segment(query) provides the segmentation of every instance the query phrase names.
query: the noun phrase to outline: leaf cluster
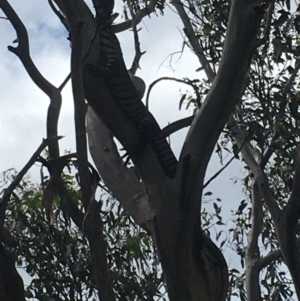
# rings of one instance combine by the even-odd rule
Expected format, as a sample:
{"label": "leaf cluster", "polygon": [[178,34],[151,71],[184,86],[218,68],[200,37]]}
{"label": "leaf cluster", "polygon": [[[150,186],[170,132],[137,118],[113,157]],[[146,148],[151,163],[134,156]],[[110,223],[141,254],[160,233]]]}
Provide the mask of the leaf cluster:
{"label": "leaf cluster", "polygon": [[[26,297],[41,300],[53,300],[59,296],[60,300],[83,300],[92,299],[97,300],[97,292],[92,270],[93,263],[90,256],[89,246],[84,236],[73,223],[66,209],[56,196],[53,203],[54,227],[49,228],[49,224],[42,205],[42,186],[32,183],[29,177],[25,177],[13,194],[7,208],[5,225],[17,241],[19,246],[13,251],[17,257],[17,266],[28,274],[24,279],[29,284],[26,288]],[[148,300],[156,295],[160,296],[165,293],[162,284],[161,273],[156,254],[152,244],[152,239],[137,227],[116,201],[106,194],[105,206],[103,210],[104,230],[108,246],[108,252],[107,256],[113,285],[117,300]],[[65,174],[65,178],[74,198],[80,203],[81,194],[74,177],[69,174]],[[13,169],[3,173],[1,179],[1,186],[5,186],[12,180],[16,173]]]}

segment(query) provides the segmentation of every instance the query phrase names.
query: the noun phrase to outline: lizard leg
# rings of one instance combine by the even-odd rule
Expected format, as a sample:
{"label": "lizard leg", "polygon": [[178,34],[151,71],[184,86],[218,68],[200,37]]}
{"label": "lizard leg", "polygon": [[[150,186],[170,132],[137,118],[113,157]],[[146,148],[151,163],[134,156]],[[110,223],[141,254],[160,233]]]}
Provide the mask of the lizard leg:
{"label": "lizard leg", "polygon": [[[150,119],[151,118],[144,118],[141,122],[138,128],[138,134],[135,140],[131,143],[127,143],[124,145],[124,149],[131,149],[131,153],[132,151],[134,153],[133,158],[134,156],[133,160],[134,162],[134,159],[139,157],[139,156],[145,149],[149,144],[152,138],[155,137],[156,132],[156,128],[154,129],[152,125],[153,124]],[[128,157],[125,161],[125,165],[127,164],[130,158],[130,156],[127,151],[122,157],[123,158]]]}

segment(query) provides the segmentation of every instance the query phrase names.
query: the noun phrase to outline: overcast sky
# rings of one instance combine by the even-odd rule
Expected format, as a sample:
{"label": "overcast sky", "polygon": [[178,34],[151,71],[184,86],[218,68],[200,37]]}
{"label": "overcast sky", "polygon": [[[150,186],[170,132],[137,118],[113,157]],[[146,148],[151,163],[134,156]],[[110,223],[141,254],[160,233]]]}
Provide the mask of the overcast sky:
{"label": "overcast sky", "polygon": [[[0,54],[1,58],[0,77],[1,84],[0,95],[1,102],[0,117],[0,171],[13,167],[20,170],[46,136],[46,115],[49,103],[48,97],[36,87],[27,74],[18,58],[6,49],[16,38],[15,32],[8,20],[0,19]],[[138,71],[137,75],[143,78],[147,86],[156,79],[163,76],[170,76],[180,78],[188,77],[192,79],[198,78],[202,75],[194,71],[199,67],[198,60],[186,47],[182,55],[178,54],[173,55],[171,69],[169,55],[181,51],[182,47],[182,25],[176,14],[167,8],[164,16],[153,16],[145,18],[139,26],[141,29],[140,34],[141,50],[146,52],[140,63],[142,69]],[[31,55],[35,63],[45,78],[58,87],[69,73],[70,57],[70,50],[67,32],[48,6],[48,0],[9,0],[11,4],[27,28],[29,34]],[[163,81],[153,88],[150,98],[150,108],[162,126],[185,116],[190,115],[191,111],[179,111],[178,106],[182,91],[186,91],[187,86]],[[241,184],[233,184],[233,179],[242,177],[242,165],[238,162],[234,162],[206,189],[214,193],[211,198],[221,198],[223,207],[229,219],[230,210],[237,208],[239,202],[245,197],[242,193]],[[68,150],[75,151],[72,95],[69,83],[63,91],[63,101],[59,124],[59,134],[66,137],[60,141],[61,152]],[[129,31],[125,33],[118,34],[123,50],[127,66],[130,67],[134,54],[133,33]],[[187,130],[183,130],[171,137],[171,144],[178,157]],[[208,178],[222,167],[217,156],[213,156],[208,171]],[[122,0],[116,0],[115,12],[119,12],[120,16],[115,22],[122,22]],[[30,171],[32,178],[38,181],[38,167]],[[228,253],[227,260],[231,264],[232,259]],[[225,162],[232,157],[228,156]]]}

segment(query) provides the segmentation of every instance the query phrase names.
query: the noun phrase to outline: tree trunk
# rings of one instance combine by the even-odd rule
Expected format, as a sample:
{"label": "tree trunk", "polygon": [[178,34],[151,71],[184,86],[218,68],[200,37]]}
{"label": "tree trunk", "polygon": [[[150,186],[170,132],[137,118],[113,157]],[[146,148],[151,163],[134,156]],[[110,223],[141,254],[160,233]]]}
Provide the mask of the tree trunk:
{"label": "tree trunk", "polygon": [[15,265],[15,261],[12,254],[2,246],[0,242],[0,301],[25,301],[23,280],[17,271]]}

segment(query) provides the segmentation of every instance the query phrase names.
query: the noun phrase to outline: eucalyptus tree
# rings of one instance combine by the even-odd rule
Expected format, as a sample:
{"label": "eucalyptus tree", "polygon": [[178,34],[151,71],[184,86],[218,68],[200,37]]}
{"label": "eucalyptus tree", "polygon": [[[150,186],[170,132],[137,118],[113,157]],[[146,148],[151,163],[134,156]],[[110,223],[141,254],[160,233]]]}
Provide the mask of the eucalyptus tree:
{"label": "eucalyptus tree", "polygon": [[[124,281],[118,282],[113,271],[113,258],[106,251],[108,247],[103,221],[102,202],[98,202],[95,195],[99,180],[99,174],[107,187],[137,224],[153,237],[164,277],[159,281],[156,274],[148,281],[154,283],[143,298],[154,298],[156,290],[163,279],[170,300],[224,300],[237,294],[243,300],[263,300],[263,295],[273,299],[287,298],[294,293],[288,284],[289,276],[279,269],[281,262],[285,264],[293,281],[296,295],[300,296],[300,260],[298,252],[298,220],[300,215],[298,189],[299,182],[298,115],[299,96],[297,90],[297,76],[299,69],[299,9],[289,2],[249,0],[217,1],[175,0],[169,4],[178,14],[183,25],[184,42],[193,52],[199,61],[199,75],[197,80],[181,80],[193,87],[195,94],[187,99],[182,98],[195,106],[195,115],[176,122],[163,129],[159,129],[152,115],[137,99],[140,89],[134,90],[134,84],[142,82],[134,76],[141,59],[137,27],[144,17],[159,11],[163,12],[167,4],[164,0],[124,1],[125,22],[118,23],[113,12],[113,1],[93,0],[95,13],[81,0],[49,0],[49,4],[70,34],[71,46],[71,73],[74,103],[77,153],[61,156],[59,150],[59,134],[57,128],[63,85],[57,88],[44,78],[34,64],[30,56],[28,38],[25,26],[6,0],[0,0],[0,7],[17,32],[17,46],[8,49],[18,56],[33,81],[50,99],[47,121],[47,138],[18,176],[18,181],[37,159],[48,169],[50,177],[44,185],[43,199],[50,230],[54,231],[53,219],[54,196],[58,196],[63,208],[88,241],[91,282],[95,287],[100,300],[135,300],[142,295],[131,295]],[[234,228],[226,229],[234,234],[232,244],[245,267],[245,274],[231,269],[230,274],[222,252],[210,238],[206,229],[202,206],[204,183],[207,167],[216,146],[219,152],[231,146],[234,157],[244,159],[246,173],[244,184],[250,199],[241,203],[234,215]],[[136,50],[136,57],[127,75],[115,33],[133,28]],[[164,138],[185,126],[190,126],[177,162]],[[80,195],[73,196],[61,172],[76,157]],[[7,207],[17,185],[15,180],[4,193],[1,204],[2,225]],[[120,141],[135,166],[127,168],[128,158],[123,161],[113,140],[114,136]],[[89,165],[87,159],[88,147],[95,163],[98,173]],[[167,158],[171,160],[176,172],[169,174]],[[40,157],[40,153],[48,145],[49,158]],[[13,270],[11,265],[1,267],[2,280],[6,270]],[[67,298],[56,287],[55,298]],[[19,300],[6,291],[6,300]],[[70,293],[68,298],[82,300],[84,296],[76,297]],[[15,284],[22,295],[20,278]],[[86,138],[85,117],[87,118],[88,144]],[[44,293],[54,299],[52,290]],[[9,254],[3,245],[1,253]],[[220,211],[215,205],[217,219]],[[121,294],[121,287],[120,282],[126,293]],[[89,105],[86,116],[86,100]],[[131,269],[137,263],[131,262]]]}

